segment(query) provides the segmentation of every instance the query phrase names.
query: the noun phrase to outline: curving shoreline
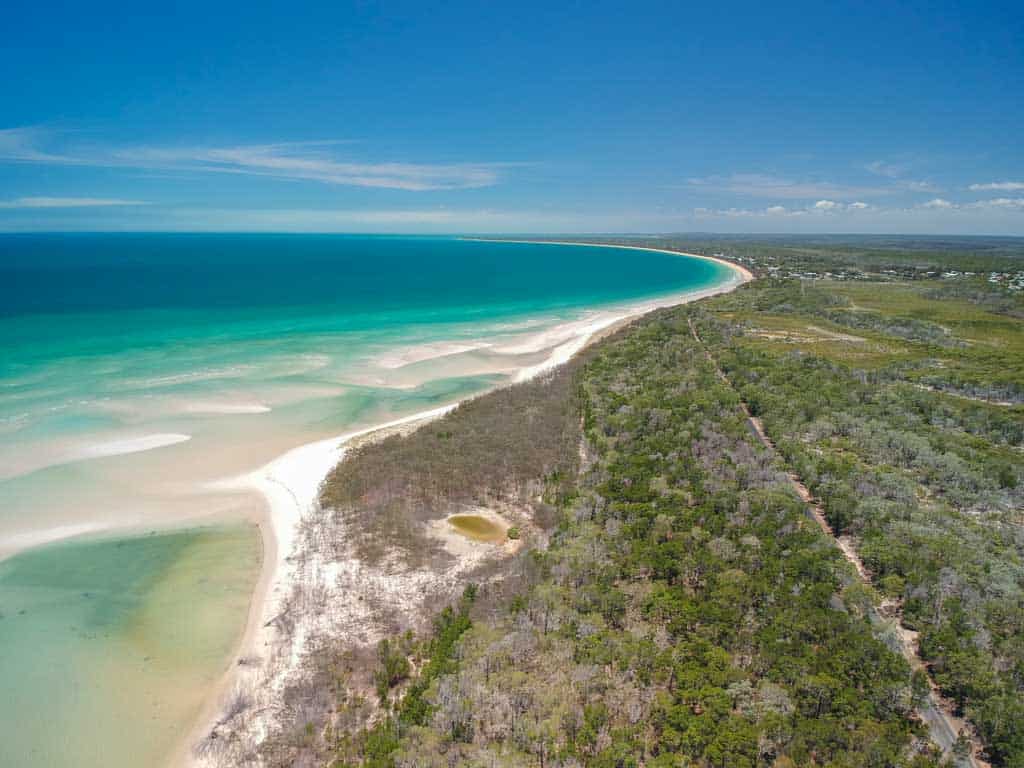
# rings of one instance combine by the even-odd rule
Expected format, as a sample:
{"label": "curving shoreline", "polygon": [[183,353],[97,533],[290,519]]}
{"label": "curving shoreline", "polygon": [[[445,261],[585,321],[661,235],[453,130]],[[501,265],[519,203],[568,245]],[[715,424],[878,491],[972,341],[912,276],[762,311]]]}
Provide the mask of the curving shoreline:
{"label": "curving shoreline", "polygon": [[[302,659],[304,631],[301,616],[288,618],[299,622],[289,649],[280,648],[281,635],[276,625],[300,571],[295,564],[305,556],[296,549],[298,529],[305,515],[315,512],[319,488],[330,470],[343,459],[348,445],[358,438],[379,438],[399,429],[419,426],[448,413],[468,397],[445,405],[294,448],[253,472],[216,482],[210,489],[230,492],[247,491],[261,496],[264,515],[259,522],[263,545],[263,562],[260,576],[252,596],[247,623],[239,647],[188,737],[172,760],[175,765],[204,765],[194,748],[222,721],[221,715],[240,690],[261,694],[269,701]],[[714,286],[691,290],[602,310],[566,341],[549,347],[547,357],[540,363],[520,369],[512,379],[519,383],[564,363],[595,340],[650,311],[724,293],[755,278],[747,269],[722,259],[664,249],[604,243],[491,239],[487,242],[569,245],[656,251],[717,262],[730,270],[731,276]],[[255,724],[255,731],[267,733],[272,715],[266,708]]]}

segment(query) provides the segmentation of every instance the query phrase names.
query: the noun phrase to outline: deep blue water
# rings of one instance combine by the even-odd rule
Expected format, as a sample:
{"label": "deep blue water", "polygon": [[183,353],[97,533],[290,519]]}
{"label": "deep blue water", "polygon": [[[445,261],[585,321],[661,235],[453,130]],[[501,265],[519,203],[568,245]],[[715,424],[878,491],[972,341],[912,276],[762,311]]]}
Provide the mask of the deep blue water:
{"label": "deep blue water", "polygon": [[146,309],[231,309],[284,307],[298,305],[342,308],[350,313],[391,309],[429,308],[434,312],[452,308],[529,305],[575,306],[664,292],[713,279],[721,270],[714,264],[660,253],[589,247],[467,241],[450,238],[318,235],[146,234],[0,235],[0,313],[7,315]]}

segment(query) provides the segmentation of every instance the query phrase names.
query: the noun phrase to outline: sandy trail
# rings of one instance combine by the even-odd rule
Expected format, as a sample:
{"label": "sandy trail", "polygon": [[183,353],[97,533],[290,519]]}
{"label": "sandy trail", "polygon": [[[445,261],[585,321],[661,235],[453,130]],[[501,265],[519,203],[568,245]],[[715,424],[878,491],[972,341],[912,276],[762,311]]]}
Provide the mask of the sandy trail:
{"label": "sandy trail", "polygon": [[[919,707],[919,714],[928,727],[932,740],[955,765],[970,768],[991,768],[980,756],[983,752],[980,741],[970,725],[954,714],[953,704],[942,696],[919,653],[916,633],[903,625],[901,605],[889,603],[898,642],[896,650],[907,660],[913,670],[923,670],[927,675],[930,690],[928,700]],[[865,585],[872,586],[872,578],[850,537],[837,535],[827,520],[822,506],[799,476],[786,467],[786,471],[791,486],[797,495],[805,504],[808,513],[826,535],[832,539]],[[746,403],[740,397],[740,407],[753,434],[771,454],[778,455],[775,445],[764,429],[761,420],[751,414]],[[707,359],[722,382],[733,389],[731,382],[718,365],[710,350],[703,344],[692,321],[688,318],[689,329],[693,338],[702,348]],[[973,752],[962,758],[956,757],[953,750],[960,733],[964,733],[970,741]],[[873,611],[872,622],[879,629],[886,630],[888,622],[878,611]]]}

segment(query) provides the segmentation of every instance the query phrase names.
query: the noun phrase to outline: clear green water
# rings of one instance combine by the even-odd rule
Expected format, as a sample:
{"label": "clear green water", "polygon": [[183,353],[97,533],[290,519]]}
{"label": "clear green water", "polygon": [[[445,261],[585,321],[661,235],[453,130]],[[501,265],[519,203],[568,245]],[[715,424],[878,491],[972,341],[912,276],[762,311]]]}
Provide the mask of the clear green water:
{"label": "clear green water", "polygon": [[28,768],[159,765],[190,725],[213,680],[225,670],[244,623],[244,606],[257,576],[259,553],[252,527],[238,525],[154,536],[24,547],[94,526],[143,530],[251,518],[254,499],[209,492],[208,483],[255,469],[293,446],[443,404],[501,383],[519,367],[534,364],[595,308],[714,285],[728,276],[717,264],[665,254],[557,245],[468,242],[450,238],[254,235],[0,235],[0,559],[0,583],[0,764]]}
{"label": "clear green water", "polygon": [[505,528],[493,521],[480,515],[466,514],[459,514],[448,517],[448,523],[459,533],[476,541],[489,542],[496,542],[503,541],[506,537]]}
{"label": "clear green water", "polygon": [[231,526],[122,539],[60,543],[19,554],[0,563],[0,672],[4,693],[0,698],[0,766],[100,766],[157,765],[175,749],[203,704],[203,694],[217,680],[244,627],[252,585],[259,567],[259,538],[252,526]]}

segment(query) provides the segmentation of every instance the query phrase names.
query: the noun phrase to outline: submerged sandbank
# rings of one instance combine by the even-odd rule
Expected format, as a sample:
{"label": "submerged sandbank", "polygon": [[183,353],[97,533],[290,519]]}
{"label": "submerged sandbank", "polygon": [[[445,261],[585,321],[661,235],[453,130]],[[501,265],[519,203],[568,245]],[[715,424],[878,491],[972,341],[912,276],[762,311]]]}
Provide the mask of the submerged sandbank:
{"label": "submerged sandbank", "polygon": [[[22,553],[0,563],[0,677],[4,682],[4,696],[0,698],[0,764],[7,766],[49,765],[88,768],[131,768],[161,765],[189,732],[206,701],[208,690],[222,673],[223,660],[235,650],[249,606],[252,582],[261,568],[258,531],[249,524],[117,538],[76,539]],[[61,695],[38,696],[39,687]]]}
{"label": "submerged sandbank", "polygon": [[178,444],[190,440],[192,435],[177,433],[154,433],[150,434],[117,437],[86,443],[50,446],[47,452],[27,456],[19,462],[12,462],[0,471],[0,480],[10,479],[49,467],[89,460],[106,458],[148,451]]}

